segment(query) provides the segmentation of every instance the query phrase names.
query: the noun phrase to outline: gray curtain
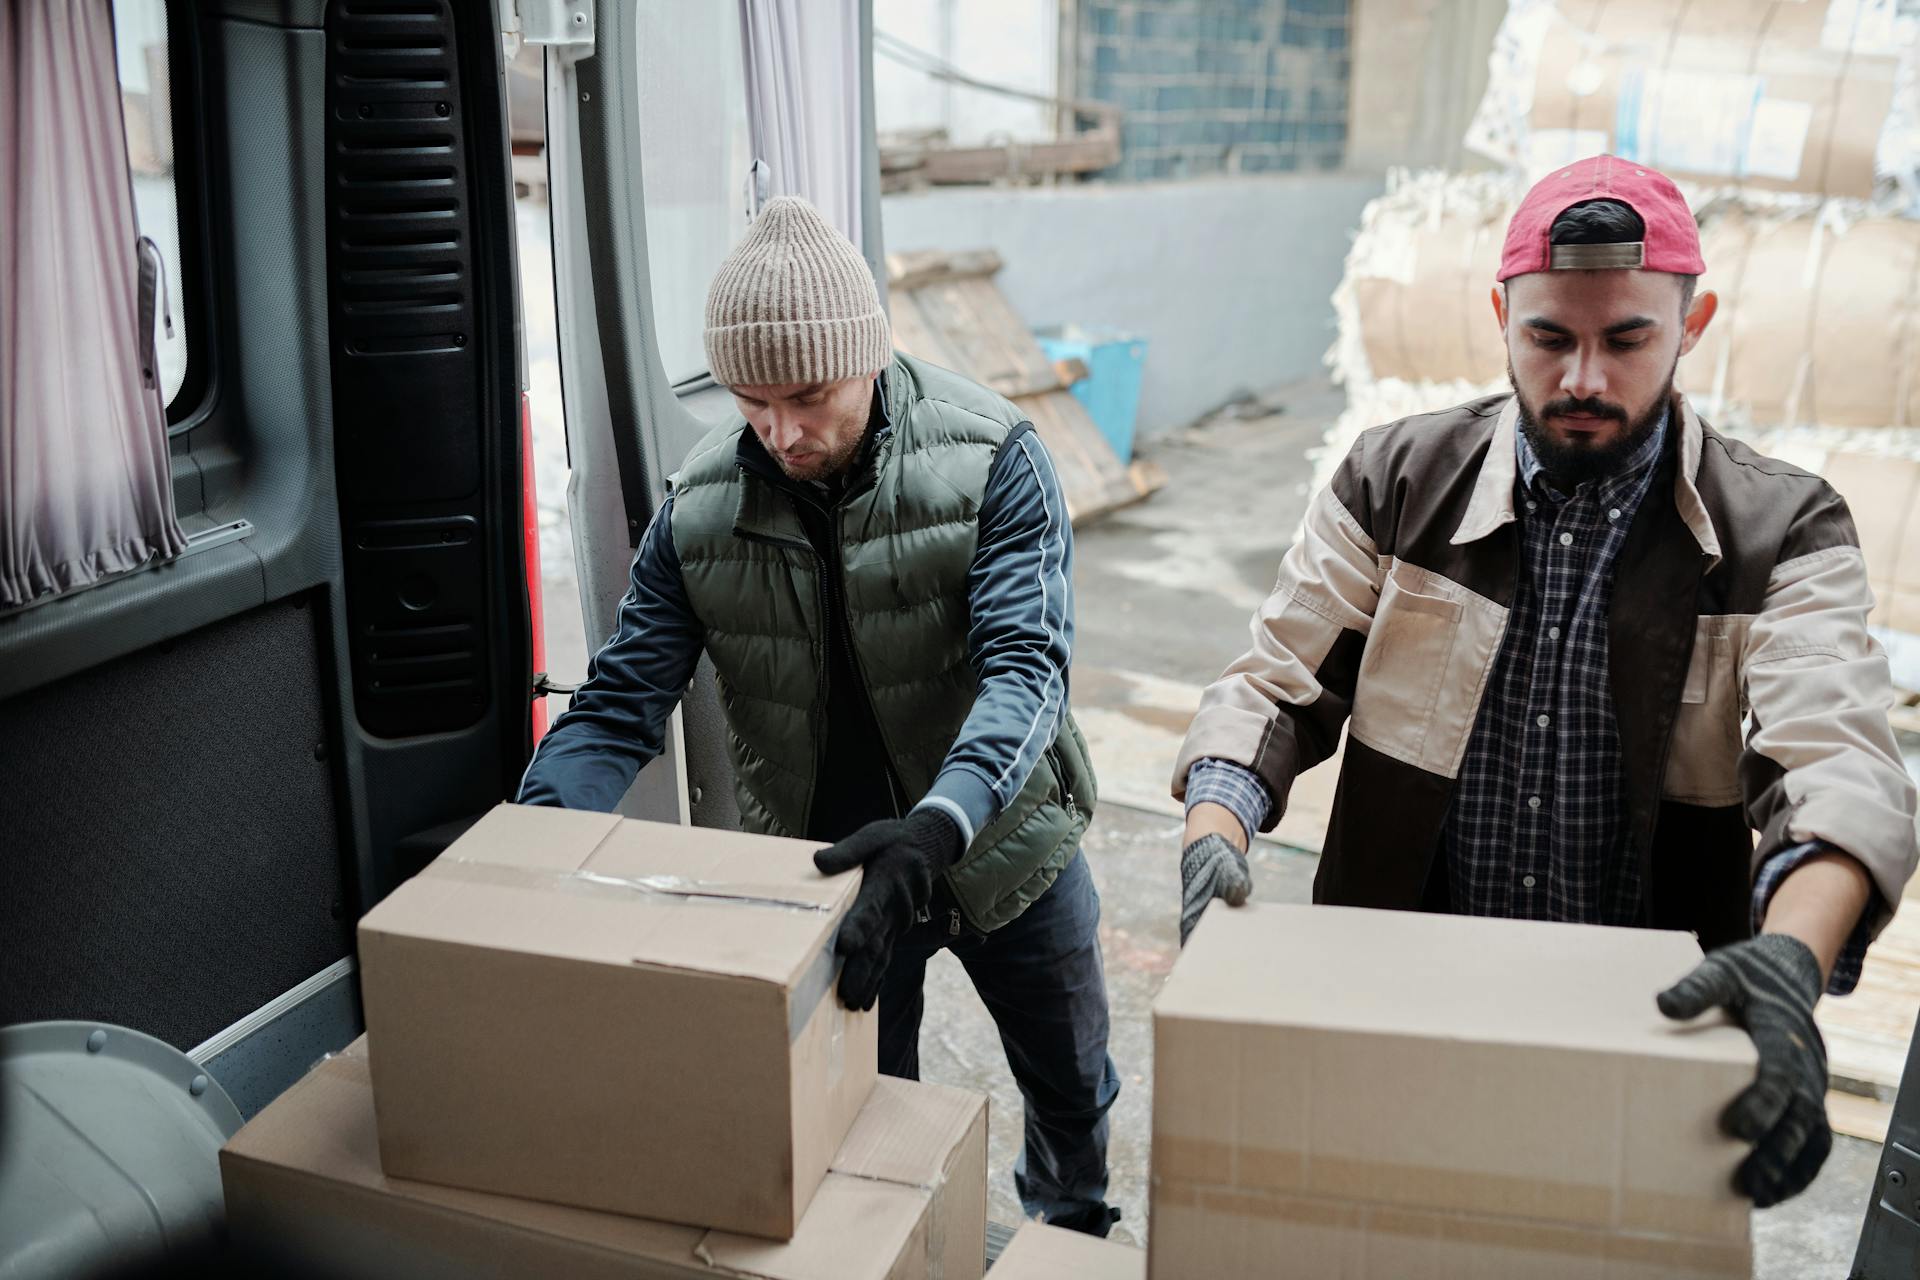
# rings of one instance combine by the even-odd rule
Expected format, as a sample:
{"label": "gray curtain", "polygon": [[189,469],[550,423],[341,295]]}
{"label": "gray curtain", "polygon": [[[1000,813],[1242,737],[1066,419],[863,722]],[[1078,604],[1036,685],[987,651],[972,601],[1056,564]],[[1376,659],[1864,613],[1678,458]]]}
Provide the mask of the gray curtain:
{"label": "gray curtain", "polygon": [[857,246],[863,246],[861,193],[862,137],[861,129],[860,0],[740,0],[750,139],[754,160],[752,211],[772,195],[799,195],[808,199]]}
{"label": "gray curtain", "polygon": [[0,0],[0,608],[16,607],[179,552],[186,546],[174,513],[164,410],[151,353],[153,337],[140,324],[138,235],[127,158],[110,0]]}

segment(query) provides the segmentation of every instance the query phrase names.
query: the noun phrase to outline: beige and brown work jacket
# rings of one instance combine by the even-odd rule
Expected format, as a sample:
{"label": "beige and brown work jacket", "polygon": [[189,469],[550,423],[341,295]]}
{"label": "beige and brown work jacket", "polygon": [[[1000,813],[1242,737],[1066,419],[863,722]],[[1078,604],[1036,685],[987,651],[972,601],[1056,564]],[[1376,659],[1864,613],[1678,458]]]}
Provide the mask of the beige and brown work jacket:
{"label": "beige and brown work jacket", "polygon": [[[1641,859],[1645,924],[1696,931],[1708,947],[1749,935],[1753,874],[1768,855],[1790,844],[1820,838],[1854,855],[1877,886],[1876,931],[1915,868],[1914,793],[1885,716],[1892,692],[1885,654],[1866,629],[1873,597],[1846,503],[1824,480],[1711,431],[1676,394],[1668,448],[1617,561],[1608,626],[1611,682],[1622,755],[1629,855]],[[1376,428],[1361,435],[1326,489],[1313,497],[1301,537],[1284,559],[1275,589],[1252,620],[1252,646],[1206,691],[1174,769],[1177,799],[1196,759],[1218,757],[1254,770],[1282,805],[1296,775],[1334,752],[1344,723],[1349,737],[1313,896],[1331,904],[1411,909],[1429,905],[1447,809],[1506,624],[1522,562],[1515,502],[1517,404],[1499,395]]]}

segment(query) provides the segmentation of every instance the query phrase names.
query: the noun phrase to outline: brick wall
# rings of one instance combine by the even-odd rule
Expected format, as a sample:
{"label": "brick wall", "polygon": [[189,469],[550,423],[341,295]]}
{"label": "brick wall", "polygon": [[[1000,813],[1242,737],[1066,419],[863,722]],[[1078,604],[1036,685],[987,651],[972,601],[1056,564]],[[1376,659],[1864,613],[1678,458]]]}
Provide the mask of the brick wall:
{"label": "brick wall", "polygon": [[1122,161],[1101,177],[1129,180],[1338,168],[1344,158],[1347,138],[1350,0],[1078,0],[1078,95],[1114,103],[1124,110]]}

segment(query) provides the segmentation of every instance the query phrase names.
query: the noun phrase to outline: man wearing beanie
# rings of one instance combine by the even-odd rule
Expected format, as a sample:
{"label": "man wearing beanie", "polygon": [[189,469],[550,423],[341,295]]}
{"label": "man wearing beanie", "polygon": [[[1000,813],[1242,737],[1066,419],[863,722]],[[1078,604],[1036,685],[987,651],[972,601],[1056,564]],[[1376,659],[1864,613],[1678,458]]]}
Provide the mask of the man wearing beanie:
{"label": "man wearing beanie", "polygon": [[843,961],[838,993],[851,1008],[879,1007],[881,1071],[916,1079],[925,964],[940,948],[954,951],[995,1019],[1026,1106],[1025,1147],[1013,1174],[1026,1214],[1102,1236],[1119,1214],[1105,1203],[1107,1114],[1118,1091],[1097,933],[1099,900],[1079,846],[1096,796],[1091,763],[1066,701],[1073,623],[1071,526],[1049,455],[1015,406],[957,375],[896,353],[865,259],[803,199],[772,199],[711,283],[704,336],[713,379],[731,389],[741,414],[694,446],[639,546],[616,633],[590,664],[589,677],[541,743],[520,787],[520,802],[610,811],[661,744],[664,728],[704,649],[716,671],[745,829],[830,843],[814,860],[827,874],[863,867],[862,888],[834,944]]}
{"label": "man wearing beanie", "polygon": [[1820,995],[1852,990],[1869,940],[1886,922],[1915,866],[1914,794],[1885,717],[1892,691],[1885,656],[1864,625],[1873,601],[1847,505],[1824,481],[1715,433],[1672,386],[1676,365],[1714,318],[1695,221],[1672,182],[1644,166],[1603,155],[1553,172],[1529,192],[1510,224],[1492,307],[1507,344],[1512,392],[1365,431],[1311,507],[1274,592],[1252,621],[1252,645],[1205,694],[1175,768],[1174,791],[1189,807],[1182,862],[1184,935],[1213,896],[1243,902],[1251,887],[1243,852],[1250,834],[1278,820],[1294,777],[1348,741],[1313,897],[1334,904],[1695,931],[1709,955],[1656,1002],[1662,1013],[1685,1020],[1718,1006],[1747,1028],[1758,1050],[1758,1078],[1726,1106],[1721,1125],[1751,1146],[1734,1180],[1762,1208],[1801,1191],[1830,1151],[1825,1052],[1812,1013]]}

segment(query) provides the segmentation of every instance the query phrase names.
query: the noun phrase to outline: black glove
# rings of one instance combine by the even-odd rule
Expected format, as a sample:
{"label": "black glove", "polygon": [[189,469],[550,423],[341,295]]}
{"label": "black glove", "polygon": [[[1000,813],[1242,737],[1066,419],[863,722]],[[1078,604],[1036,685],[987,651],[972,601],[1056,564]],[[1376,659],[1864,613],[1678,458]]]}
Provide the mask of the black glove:
{"label": "black glove", "polygon": [[1183,947],[1210,901],[1217,896],[1233,906],[1243,905],[1252,892],[1252,880],[1246,857],[1222,835],[1214,833],[1194,841],[1183,850],[1181,862],[1182,904],[1180,923],[1180,942]]}
{"label": "black glove", "polygon": [[1831,1150],[1832,1136],[1825,1109],[1828,1074],[1824,1044],[1812,1015],[1823,984],[1817,959],[1806,945],[1789,935],[1766,934],[1713,951],[1688,975],[1656,998],[1660,1011],[1671,1019],[1687,1020],[1715,1007],[1724,1009],[1747,1030],[1758,1051],[1757,1078],[1728,1105],[1721,1118],[1721,1129],[1754,1147],[1735,1173],[1735,1186],[1764,1209],[1800,1193],[1813,1179]]}
{"label": "black glove", "polygon": [[844,1006],[862,1011],[873,1007],[896,939],[907,930],[930,901],[935,880],[959,858],[964,849],[959,825],[938,809],[920,807],[904,818],[873,821],[843,840],[814,854],[815,867],[830,876],[862,866],[865,870],[861,888],[836,937],[833,948],[844,962],[838,989]]}

